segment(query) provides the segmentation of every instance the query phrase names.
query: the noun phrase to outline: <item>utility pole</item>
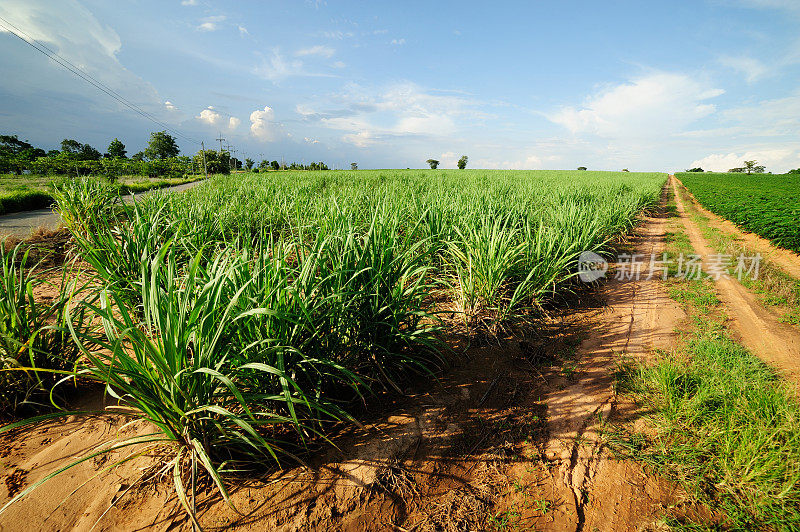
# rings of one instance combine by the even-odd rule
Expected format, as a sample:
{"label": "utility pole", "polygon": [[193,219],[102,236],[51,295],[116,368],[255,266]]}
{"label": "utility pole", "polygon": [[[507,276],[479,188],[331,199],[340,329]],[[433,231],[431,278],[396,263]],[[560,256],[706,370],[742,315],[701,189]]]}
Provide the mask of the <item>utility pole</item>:
{"label": "utility pole", "polygon": [[226,140],[227,139],[223,138],[221,132],[219,134],[219,138],[215,139],[215,140],[219,141],[220,145],[220,152],[221,154],[223,150],[222,147],[222,142]]}
{"label": "utility pole", "polygon": [[206,159],[205,150],[203,141],[201,141],[203,163],[205,176],[208,178],[208,174],[207,170]]}

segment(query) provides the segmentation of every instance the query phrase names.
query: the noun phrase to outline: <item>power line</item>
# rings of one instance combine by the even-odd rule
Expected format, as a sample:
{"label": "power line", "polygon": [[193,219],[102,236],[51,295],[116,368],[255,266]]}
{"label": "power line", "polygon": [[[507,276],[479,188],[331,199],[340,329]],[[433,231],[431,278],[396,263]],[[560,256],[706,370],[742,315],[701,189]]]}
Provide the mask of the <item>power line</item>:
{"label": "power line", "polygon": [[0,17],[0,24],[4,29],[66,69],[92,85],[114,99],[137,113],[178,136],[194,144],[201,144],[199,141],[184,134],[159,120],[154,116],[128,100],[106,85],[101,82],[72,63],[68,60],[60,56],[54,51],[43,44],[36,43],[32,37],[2,17]]}

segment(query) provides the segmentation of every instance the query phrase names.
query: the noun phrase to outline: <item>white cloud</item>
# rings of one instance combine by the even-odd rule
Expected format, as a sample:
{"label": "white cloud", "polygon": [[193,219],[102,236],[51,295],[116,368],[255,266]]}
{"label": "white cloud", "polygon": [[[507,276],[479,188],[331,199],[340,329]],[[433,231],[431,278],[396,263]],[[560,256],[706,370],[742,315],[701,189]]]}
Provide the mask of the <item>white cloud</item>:
{"label": "white cloud", "polygon": [[[76,0],[61,0],[57,2],[33,2],[29,0],[3,0],[0,4],[0,15],[23,32],[29,41],[44,43],[65,59],[126,98],[146,107],[148,111],[156,113],[164,111],[162,102],[153,86],[123,67],[116,56],[123,46],[119,35],[110,27],[100,22],[89,10]],[[63,92],[77,92],[83,96],[97,94],[96,105],[123,109],[122,105],[78,81],[74,86],[60,87]],[[21,88],[29,95],[31,90],[42,89],[49,92],[53,90],[53,76],[43,76],[41,86],[38,79],[19,80]],[[14,79],[5,79],[4,88],[9,91],[16,84]],[[47,68],[66,73],[62,67],[50,61]],[[6,33],[5,29],[0,28],[0,33]],[[36,53],[29,49],[28,54]]]}
{"label": "white cloud", "polygon": [[756,81],[764,76],[769,72],[769,68],[762,62],[754,58],[746,56],[721,56],[720,63],[724,66],[730,68],[744,75],[745,80],[749,83]]}
{"label": "white cloud", "polygon": [[238,28],[240,35],[244,36],[245,35],[249,35],[249,31],[244,26],[240,25],[239,24]]}
{"label": "white cloud", "polygon": [[199,113],[195,118],[210,125],[217,125],[222,120],[222,115],[215,110],[213,106],[210,106]]}
{"label": "white cloud", "polygon": [[342,137],[342,140],[355,146],[360,148],[364,148],[372,146],[376,144],[377,140],[373,136],[371,132],[367,130],[363,130],[359,132],[351,134],[347,134]]}
{"label": "white cloud", "polygon": [[234,117],[230,117],[229,120],[228,129],[232,131],[237,129],[241,122],[240,118]]}
{"label": "white cloud", "polygon": [[[470,161],[470,165],[476,168],[498,169],[511,170],[518,170],[541,169],[545,166],[542,157],[535,155],[527,155],[524,159],[514,160],[506,159],[501,161],[497,161],[493,159],[483,159],[477,158]],[[553,160],[558,159],[555,157],[549,157],[548,159]]]}
{"label": "white cloud", "polygon": [[276,133],[274,119],[274,111],[269,106],[265,106],[262,110],[256,110],[251,113],[250,118],[251,124],[250,129],[253,136],[263,141],[273,141],[276,137]]}
{"label": "white cloud", "polygon": [[711,88],[687,75],[667,73],[656,73],[603,90],[589,98],[581,108],[567,107],[547,116],[550,120],[567,128],[574,134],[589,134],[612,139],[654,139],[679,133],[692,123],[715,112],[715,105],[705,102],[724,93],[721,89]]}
{"label": "white cloud", "polygon": [[393,45],[399,45],[397,46],[403,45],[407,42],[406,41],[404,38],[399,38],[401,39],[394,39],[389,43]]}
{"label": "white cloud", "polygon": [[708,171],[718,171],[723,172],[736,167],[742,167],[745,160],[756,160],[759,164],[767,166],[767,170],[779,173],[795,168],[800,167],[800,146],[788,147],[759,149],[749,151],[712,154],[692,162],[689,167],[700,167]]}
{"label": "white cloud", "polygon": [[165,108],[170,111],[174,111],[177,110],[177,107],[169,101],[165,101],[164,104]]}
{"label": "white cloud", "polygon": [[320,143],[320,141],[309,137],[304,137],[304,141],[310,144],[316,144]]}
{"label": "white cloud", "polygon": [[201,19],[201,24],[197,28],[199,31],[208,32],[217,30],[219,27],[219,23],[225,21],[227,17],[223,15],[217,15],[215,16],[211,16]]}
{"label": "white cloud", "polygon": [[785,136],[797,138],[800,134],[800,90],[791,95],[783,98],[762,101],[753,105],[736,107],[723,112],[723,117],[739,127],[746,128],[751,135],[766,136]]}
{"label": "white cloud", "polygon": [[451,137],[457,133],[462,125],[488,116],[476,110],[477,103],[462,96],[428,91],[413,83],[407,82],[393,85],[376,92],[354,84],[349,85],[347,92],[336,95],[333,103],[344,108],[331,111],[320,111],[304,104],[297,105],[296,111],[307,121],[318,121],[321,126],[345,132],[341,140],[359,147],[366,147],[397,137],[438,138],[442,139]]}
{"label": "white cloud", "polygon": [[350,38],[354,36],[354,32],[344,32],[337,30],[335,31],[322,31],[319,35],[326,38],[333,39],[342,40],[346,38]]}
{"label": "white cloud", "polygon": [[332,62],[331,66],[338,69],[345,68],[346,66],[346,64],[342,61],[337,61],[333,63]]}
{"label": "white cloud", "polygon": [[181,5],[186,6],[196,6],[198,5],[198,1],[196,0],[182,0],[181,3]]}
{"label": "white cloud", "polygon": [[253,69],[253,73],[270,81],[276,82],[292,76],[303,75],[303,63],[299,60],[287,60],[276,47],[272,52],[269,58],[262,59],[261,64],[257,66]]}
{"label": "white cloud", "polygon": [[332,57],[335,53],[335,49],[331,47],[326,46],[322,45],[317,45],[311,47],[299,50],[295,52],[295,56],[301,57],[306,56],[317,56],[321,57],[328,58]]}

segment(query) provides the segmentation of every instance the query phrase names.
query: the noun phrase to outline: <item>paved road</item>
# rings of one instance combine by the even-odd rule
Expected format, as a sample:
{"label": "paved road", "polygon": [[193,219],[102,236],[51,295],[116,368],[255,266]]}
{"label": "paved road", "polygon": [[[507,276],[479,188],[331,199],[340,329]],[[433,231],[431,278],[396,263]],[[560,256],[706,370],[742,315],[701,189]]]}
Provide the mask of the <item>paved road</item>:
{"label": "paved road", "polygon": [[[21,238],[27,237],[34,231],[40,227],[52,230],[56,229],[61,223],[61,217],[50,209],[40,209],[36,210],[13,213],[0,216],[0,235],[9,235]],[[173,192],[179,192],[191,188],[202,181],[195,181],[193,182],[180,185],[160,190],[167,190]],[[127,203],[133,202],[134,195],[123,196],[123,200]],[[136,194],[137,198],[147,194],[150,192],[145,192]]]}

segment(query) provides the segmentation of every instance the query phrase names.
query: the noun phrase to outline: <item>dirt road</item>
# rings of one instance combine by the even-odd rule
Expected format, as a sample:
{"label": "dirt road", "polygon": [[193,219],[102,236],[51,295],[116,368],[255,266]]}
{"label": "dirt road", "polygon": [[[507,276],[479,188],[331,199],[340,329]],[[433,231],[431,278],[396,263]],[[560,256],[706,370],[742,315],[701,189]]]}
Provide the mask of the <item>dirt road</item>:
{"label": "dirt road", "polygon": [[[56,230],[61,223],[61,217],[50,209],[39,209],[37,210],[20,212],[0,215],[0,235],[8,235],[24,239],[39,228],[43,228],[47,230]],[[178,192],[190,189],[202,181],[196,181],[166,188],[160,190],[165,190],[173,192]],[[130,204],[136,196],[140,198],[150,192],[145,192],[134,195],[123,196],[123,201]]]}
{"label": "dirt road", "polygon": [[[780,321],[778,317],[764,308],[753,294],[735,279],[727,277],[722,277],[716,281],[717,296],[725,306],[733,322],[733,328],[742,343],[760,358],[776,369],[800,392],[800,332],[791,326]],[[705,262],[708,257],[715,253],[704,237],[700,229],[687,213],[679,192],[677,179],[670,177],[679,214],[692,246],[696,252],[702,256]]]}

